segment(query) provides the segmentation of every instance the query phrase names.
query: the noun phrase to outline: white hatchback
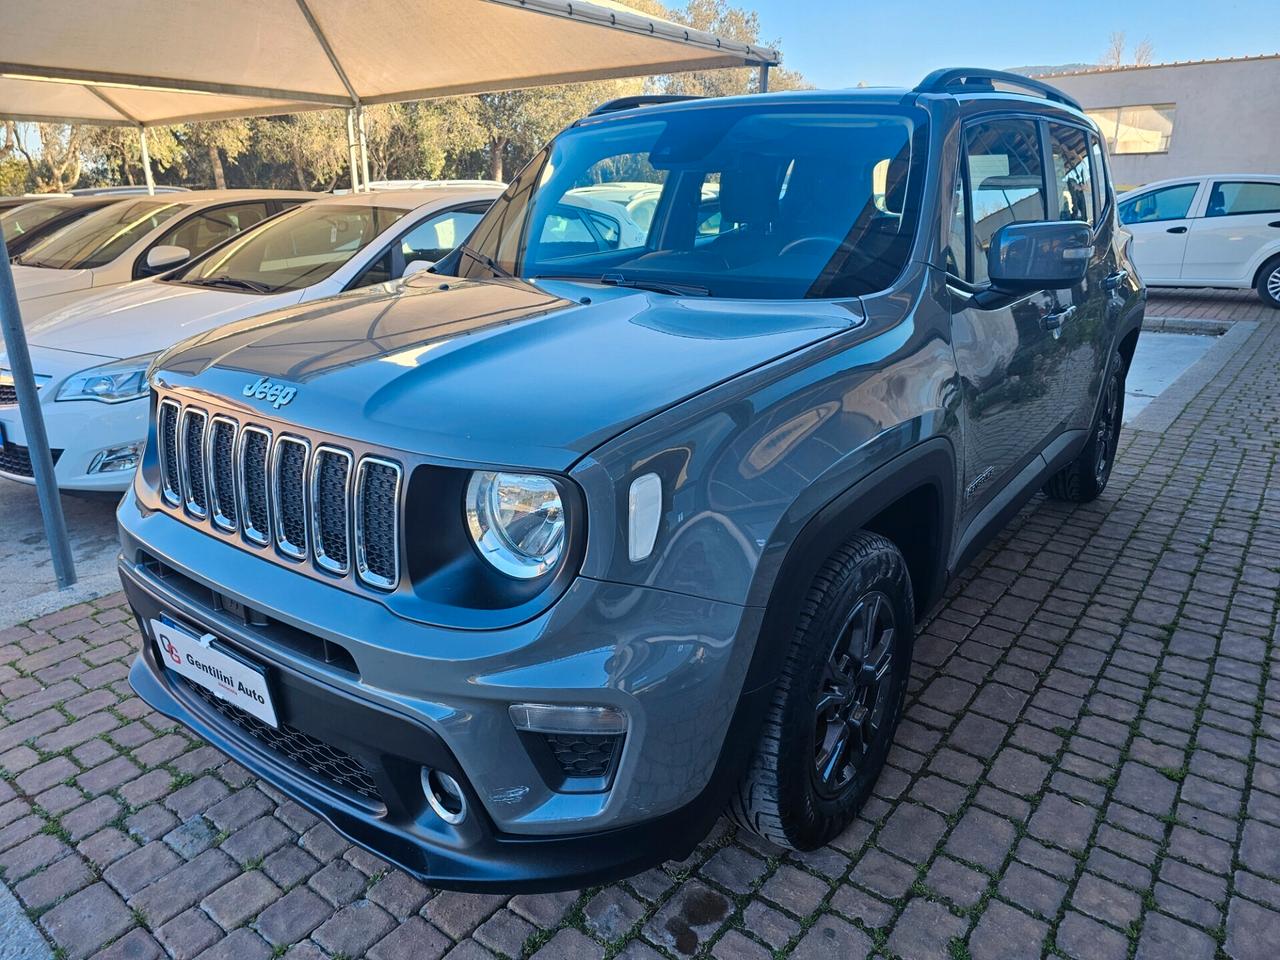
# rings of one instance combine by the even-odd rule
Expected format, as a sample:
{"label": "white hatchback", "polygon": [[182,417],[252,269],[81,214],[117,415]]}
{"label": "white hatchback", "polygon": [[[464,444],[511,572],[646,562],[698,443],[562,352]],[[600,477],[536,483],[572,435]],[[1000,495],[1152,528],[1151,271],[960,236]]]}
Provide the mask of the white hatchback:
{"label": "white hatchback", "polygon": [[[146,370],[157,353],[187,337],[264,312],[387,281],[428,266],[464,240],[503,188],[496,185],[425,188],[333,197],[303,205],[249,231],[182,268],[159,277],[134,282],[59,310],[29,326],[28,337],[58,483],[62,489],[120,491],[127,488],[146,436],[148,416]],[[32,472],[12,379],[0,352],[0,476],[30,483]]]}
{"label": "white hatchback", "polygon": [[1150,286],[1255,289],[1265,303],[1280,309],[1280,175],[1244,174],[1181,178],[1151,183],[1119,196],[1119,218],[1133,237],[1132,255],[1144,281]]}

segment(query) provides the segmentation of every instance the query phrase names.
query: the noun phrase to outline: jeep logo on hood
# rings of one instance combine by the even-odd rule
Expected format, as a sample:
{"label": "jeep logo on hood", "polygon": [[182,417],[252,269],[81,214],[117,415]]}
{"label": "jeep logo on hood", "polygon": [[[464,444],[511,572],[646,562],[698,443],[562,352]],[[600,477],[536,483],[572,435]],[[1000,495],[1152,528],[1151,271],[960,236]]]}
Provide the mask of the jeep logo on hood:
{"label": "jeep logo on hood", "polygon": [[268,377],[260,377],[255,381],[248,384],[243,388],[242,392],[245,397],[266,401],[272,404],[274,408],[278,409],[290,403],[295,397],[297,392],[296,388],[272,382]]}

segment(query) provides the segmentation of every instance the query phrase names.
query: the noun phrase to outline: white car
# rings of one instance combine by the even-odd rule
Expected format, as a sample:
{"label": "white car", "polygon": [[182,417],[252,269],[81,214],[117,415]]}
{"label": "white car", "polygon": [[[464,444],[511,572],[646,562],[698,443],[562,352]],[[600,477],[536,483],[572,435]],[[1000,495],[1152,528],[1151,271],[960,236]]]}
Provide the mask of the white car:
{"label": "white car", "polygon": [[13,274],[23,320],[26,325],[60,308],[110,288],[167,271],[217,246],[244,230],[299,204],[325,195],[300,191],[260,190],[183,191],[182,192],[123,199],[64,228],[28,248],[14,261]]}
{"label": "white car", "polygon": [[[135,282],[55,312],[30,327],[28,337],[58,483],[62,489],[120,491],[127,488],[147,433],[148,408],[146,370],[158,352],[185,338],[268,311],[399,278],[428,266],[464,240],[503,188],[489,186],[389,191],[333,197],[301,206],[259,226],[183,268],[160,277]],[[31,483],[32,472],[12,379],[4,354],[0,354],[0,476]]]}
{"label": "white car", "polygon": [[1119,219],[1133,236],[1132,254],[1143,280],[1150,286],[1255,289],[1265,303],[1280,309],[1280,175],[1240,174],[1179,178],[1151,183],[1119,196]]}

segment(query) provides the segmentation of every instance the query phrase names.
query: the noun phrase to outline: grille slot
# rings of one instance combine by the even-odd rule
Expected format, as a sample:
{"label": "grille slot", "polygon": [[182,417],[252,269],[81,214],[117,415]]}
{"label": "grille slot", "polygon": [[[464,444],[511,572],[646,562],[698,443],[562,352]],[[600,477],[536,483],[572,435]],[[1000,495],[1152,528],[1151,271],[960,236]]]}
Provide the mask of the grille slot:
{"label": "grille slot", "polygon": [[311,559],[317,569],[342,577],[353,575],[367,585],[386,591],[398,586],[401,568],[399,537],[403,469],[398,462],[375,456],[356,457],[349,451],[325,442],[315,447],[306,437],[291,434],[277,435],[261,424],[240,424],[229,415],[209,413],[167,397],[158,403],[156,430],[163,499],[171,506],[184,508],[188,522],[207,520],[226,533],[242,533],[245,540],[261,547],[273,546],[283,556],[300,562]]}
{"label": "grille slot", "polygon": [[604,777],[609,775],[621,736],[612,734],[603,735],[581,734],[544,734],[545,738],[558,764],[566,777]]}
{"label": "grille slot", "polygon": [[268,545],[270,529],[267,474],[271,435],[264,429],[247,425],[242,431],[239,454],[239,485],[242,526],[246,538],[260,545]]}
{"label": "grille slot", "polygon": [[181,503],[181,493],[177,437],[180,407],[175,401],[165,400],[160,403],[157,430],[162,477],[162,492],[165,500],[175,505]]}
{"label": "grille slot", "polygon": [[353,755],[284,723],[274,728],[245,711],[222,700],[210,691],[184,678],[179,678],[185,687],[197,695],[210,707],[228,721],[259,741],[267,748],[339,787],[380,805],[384,802],[375,780],[363,763]]}
{"label": "grille slot", "polygon": [[183,412],[181,420],[181,435],[180,458],[185,506],[197,519],[207,516],[208,506],[204,446],[207,417],[204,412],[189,408]]}
{"label": "grille slot", "polygon": [[294,559],[306,559],[308,543],[306,508],[306,484],[305,480],[310,443],[292,436],[281,436],[276,443],[273,458],[273,489],[276,543],[282,553]]}
{"label": "grille slot", "polygon": [[367,584],[383,589],[394,589],[399,579],[398,529],[399,525],[399,492],[402,472],[399,464],[374,457],[363,457],[357,469],[355,504],[356,565],[360,576]]}
{"label": "grille slot", "polygon": [[316,562],[321,568],[337,574],[346,574],[350,566],[349,533],[349,501],[352,458],[346,451],[324,446],[317,449],[313,469],[311,490],[314,550]]}
{"label": "grille slot", "polygon": [[[28,478],[35,476],[28,446],[6,442],[0,448],[0,472]],[[51,449],[51,461],[56,465],[63,451],[59,449]]]}
{"label": "grille slot", "polygon": [[210,511],[213,522],[223,530],[234,531],[238,528],[238,508],[235,485],[234,456],[237,425],[231,419],[216,415],[211,422],[206,453],[208,466]]}

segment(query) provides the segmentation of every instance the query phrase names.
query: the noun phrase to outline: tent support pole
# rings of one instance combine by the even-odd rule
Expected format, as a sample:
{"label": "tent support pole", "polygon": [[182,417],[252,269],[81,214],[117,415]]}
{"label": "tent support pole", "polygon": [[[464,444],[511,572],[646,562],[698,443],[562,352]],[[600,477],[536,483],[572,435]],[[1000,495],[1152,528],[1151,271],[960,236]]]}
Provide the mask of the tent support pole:
{"label": "tent support pole", "polygon": [[759,64],[759,75],[758,92],[763,93],[768,93],[769,74],[770,64],[766,63]]}
{"label": "tent support pole", "polygon": [[0,332],[5,344],[8,365],[13,379],[33,472],[38,499],[56,578],[60,588],[70,587],[76,583],[75,568],[54,473],[54,467],[12,276],[7,248],[0,236]]}
{"label": "tent support pole", "polygon": [[141,161],[145,178],[148,194],[155,195],[155,185],[151,168],[147,136],[145,127],[140,125],[138,129],[139,133],[141,156]]}
{"label": "tent support pole", "polygon": [[355,130],[354,109],[348,109],[346,113],[348,147],[352,192],[356,193],[360,192],[361,186],[358,170],[357,141]]}
{"label": "tent support pole", "polygon": [[359,149],[363,187],[366,193],[370,188],[370,176],[365,117],[363,106],[357,101],[355,108],[359,140]]}

